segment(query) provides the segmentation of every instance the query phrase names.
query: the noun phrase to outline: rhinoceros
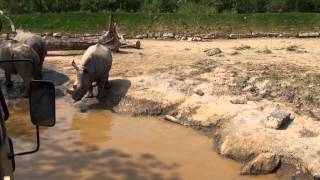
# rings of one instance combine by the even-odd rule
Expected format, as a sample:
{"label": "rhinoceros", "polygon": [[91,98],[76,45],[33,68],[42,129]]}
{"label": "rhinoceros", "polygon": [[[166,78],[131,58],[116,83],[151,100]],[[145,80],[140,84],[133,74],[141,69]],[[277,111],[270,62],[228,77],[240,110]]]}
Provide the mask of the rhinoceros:
{"label": "rhinoceros", "polygon": [[[15,40],[22,43],[26,44],[30,46],[38,53],[40,59],[39,66],[41,70],[42,68],[45,57],[47,54],[47,47],[46,42],[41,36],[34,34],[30,32],[25,32],[21,30],[16,30],[17,33],[14,39]],[[41,74],[40,74],[41,76],[43,75]]]}
{"label": "rhinoceros", "polygon": [[[6,74],[6,81],[11,81],[9,76],[7,76],[7,73],[10,74],[16,74],[20,75],[24,82],[25,89],[24,92],[23,96],[28,96],[29,92],[29,86],[32,79],[40,79],[41,69],[35,64],[39,64],[40,60],[39,55],[34,51],[32,47],[26,44],[20,43],[14,41],[12,42],[4,42],[0,43],[0,68],[7,72]],[[29,63],[25,62],[17,63],[19,62],[11,62],[1,63],[1,61],[5,61],[7,60],[30,60],[33,64],[33,65]]]}
{"label": "rhinoceros", "polygon": [[98,44],[89,47],[84,54],[82,58],[80,67],[79,68],[73,60],[72,65],[77,72],[77,79],[73,86],[73,89],[67,89],[67,93],[69,93],[75,101],[81,100],[88,91],[88,97],[93,97],[93,83],[96,82],[98,87],[98,97],[100,98],[105,96],[104,89],[110,87],[109,80],[109,72],[111,68],[112,64],[112,57],[111,50],[107,47],[98,43]]}

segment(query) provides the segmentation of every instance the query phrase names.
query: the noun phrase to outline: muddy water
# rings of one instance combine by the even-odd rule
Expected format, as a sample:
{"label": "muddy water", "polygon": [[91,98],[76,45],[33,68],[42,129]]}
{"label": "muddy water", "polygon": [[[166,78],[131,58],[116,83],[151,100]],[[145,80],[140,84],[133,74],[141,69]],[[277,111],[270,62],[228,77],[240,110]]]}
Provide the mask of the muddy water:
{"label": "muddy water", "polygon": [[[253,177],[242,177],[238,175],[240,167],[237,163],[222,158],[214,152],[211,139],[192,130],[159,119],[138,117],[134,118],[117,115],[105,110],[91,110],[83,113],[77,110],[72,103],[68,102],[63,98],[58,98],[57,103],[57,125],[53,128],[41,129],[41,150],[36,154],[16,158],[16,179],[20,180],[79,180],[86,179],[90,180],[119,179],[197,179],[275,179],[275,176]],[[27,100],[9,100],[8,104],[12,115],[10,120],[7,124],[16,148],[16,152],[31,149],[34,141],[34,131],[29,121]]]}

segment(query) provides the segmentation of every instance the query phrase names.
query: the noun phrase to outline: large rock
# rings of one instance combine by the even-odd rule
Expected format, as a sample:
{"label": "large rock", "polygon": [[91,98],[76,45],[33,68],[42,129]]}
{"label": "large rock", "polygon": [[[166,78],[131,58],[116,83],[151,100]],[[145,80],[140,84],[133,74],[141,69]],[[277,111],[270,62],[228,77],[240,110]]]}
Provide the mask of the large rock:
{"label": "large rock", "polygon": [[58,38],[62,37],[62,33],[56,32],[57,33],[53,33],[53,37]]}
{"label": "large rock", "polygon": [[210,49],[205,49],[204,51],[207,55],[208,56],[212,56],[217,55],[222,53],[222,50],[218,48],[208,48]]}
{"label": "large rock", "polygon": [[268,115],[266,119],[262,120],[262,123],[268,128],[279,129],[284,125],[291,120],[291,114],[283,111],[278,107],[277,107],[275,111],[274,111]]}
{"label": "large rock", "polygon": [[175,34],[173,33],[164,33],[163,36],[165,38],[172,38],[172,40],[175,36]]}
{"label": "large rock", "polygon": [[241,169],[241,175],[254,175],[269,174],[274,172],[279,166],[280,162],[280,158],[279,156],[272,153],[265,153],[258,155],[256,158],[244,165]]}
{"label": "large rock", "polygon": [[310,38],[319,37],[320,34],[317,32],[307,32],[303,33],[299,33],[298,36],[300,38]]}

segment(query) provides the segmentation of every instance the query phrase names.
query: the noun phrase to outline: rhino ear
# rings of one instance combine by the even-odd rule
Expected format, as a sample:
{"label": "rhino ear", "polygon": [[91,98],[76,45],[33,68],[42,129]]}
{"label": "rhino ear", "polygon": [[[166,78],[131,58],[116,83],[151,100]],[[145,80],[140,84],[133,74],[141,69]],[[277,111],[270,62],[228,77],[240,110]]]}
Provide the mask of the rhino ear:
{"label": "rhino ear", "polygon": [[75,69],[77,71],[79,71],[79,68],[76,64],[74,60],[73,60],[71,64]]}

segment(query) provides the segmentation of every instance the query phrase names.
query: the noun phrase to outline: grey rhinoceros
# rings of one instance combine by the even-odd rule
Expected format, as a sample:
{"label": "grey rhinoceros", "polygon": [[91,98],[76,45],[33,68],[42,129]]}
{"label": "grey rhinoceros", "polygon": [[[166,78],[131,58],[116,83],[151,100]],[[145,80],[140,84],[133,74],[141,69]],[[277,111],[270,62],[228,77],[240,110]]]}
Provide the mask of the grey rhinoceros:
{"label": "grey rhinoceros", "polygon": [[[39,64],[40,60],[39,55],[34,51],[32,47],[26,44],[15,42],[17,41],[13,41],[11,42],[0,42],[0,64],[0,68],[6,72],[6,81],[11,81],[7,75],[7,73],[10,74],[16,74],[20,75],[24,82],[25,89],[24,92],[23,96],[28,96],[29,92],[29,86],[32,79],[40,79],[41,70],[37,64]],[[23,62],[19,63],[15,62],[11,62],[1,63],[1,61],[6,61],[8,60],[30,60],[33,64],[33,65],[29,63]]]}
{"label": "grey rhinoceros", "polygon": [[[39,65],[40,69],[42,69],[43,63],[47,54],[47,48],[46,41],[40,36],[30,32],[25,32],[21,30],[17,30],[16,33],[17,33],[14,39],[15,40],[22,43],[26,44],[30,46],[38,53],[40,60]],[[42,74],[41,75],[42,77]]]}
{"label": "grey rhinoceros", "polygon": [[73,89],[67,89],[67,93],[69,93],[75,101],[80,101],[84,95],[88,92],[88,97],[93,97],[93,83],[96,82],[98,87],[98,97],[105,97],[104,89],[110,87],[109,80],[108,82],[109,76],[109,72],[111,68],[112,64],[112,57],[111,50],[107,47],[98,43],[98,44],[89,47],[84,54],[82,58],[80,67],[79,68],[73,60],[72,65],[76,69],[77,73],[77,79],[74,84]]}

